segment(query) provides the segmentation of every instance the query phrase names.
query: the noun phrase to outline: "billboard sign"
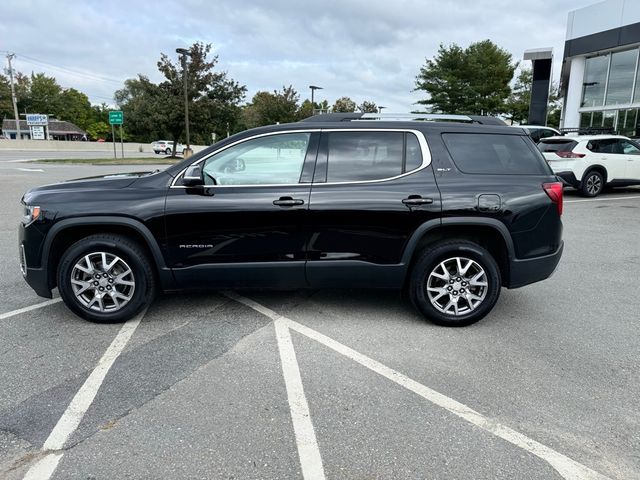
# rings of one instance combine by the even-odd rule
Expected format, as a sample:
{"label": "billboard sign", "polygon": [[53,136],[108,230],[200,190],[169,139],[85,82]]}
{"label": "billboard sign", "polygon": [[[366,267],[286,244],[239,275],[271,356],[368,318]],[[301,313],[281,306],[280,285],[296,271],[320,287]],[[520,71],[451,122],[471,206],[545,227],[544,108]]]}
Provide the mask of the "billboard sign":
{"label": "billboard sign", "polygon": [[27,125],[30,126],[44,126],[48,125],[48,116],[43,114],[28,114],[26,115]]}

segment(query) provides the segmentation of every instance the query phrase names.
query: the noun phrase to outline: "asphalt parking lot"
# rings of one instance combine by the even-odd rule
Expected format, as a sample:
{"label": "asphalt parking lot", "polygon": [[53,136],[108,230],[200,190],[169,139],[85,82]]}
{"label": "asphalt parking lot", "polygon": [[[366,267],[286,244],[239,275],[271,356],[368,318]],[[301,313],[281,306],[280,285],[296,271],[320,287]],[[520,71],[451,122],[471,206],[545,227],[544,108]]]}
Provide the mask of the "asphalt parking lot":
{"label": "asphalt parking lot", "polygon": [[637,326],[640,319],[640,189],[619,190],[588,201],[568,191],[565,197],[565,254],[553,278],[519,290],[503,290],[495,311],[477,324],[459,330],[437,327],[424,321],[397,292],[356,290],[218,293],[160,296],[144,315],[121,325],[91,324],[76,317],[58,301],[43,303],[22,280],[16,255],[16,226],[21,215],[19,197],[30,187],[70,178],[140,169],[130,167],[29,164],[27,171],[0,161],[0,479],[47,478],[62,479],[164,478],[277,479],[317,478],[340,479],[562,479],[640,478],[640,341]]}

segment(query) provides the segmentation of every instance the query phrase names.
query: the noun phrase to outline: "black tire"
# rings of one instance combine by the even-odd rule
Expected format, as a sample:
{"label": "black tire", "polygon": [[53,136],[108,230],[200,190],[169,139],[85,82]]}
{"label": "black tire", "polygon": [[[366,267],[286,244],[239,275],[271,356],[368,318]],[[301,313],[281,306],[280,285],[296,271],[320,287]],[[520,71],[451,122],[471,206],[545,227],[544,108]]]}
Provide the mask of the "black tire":
{"label": "black tire", "polygon": [[591,170],[586,173],[583,177],[580,187],[580,194],[585,197],[595,197],[602,193],[605,186],[605,182],[603,174],[597,170]]}
{"label": "black tire", "polygon": [[[453,240],[438,243],[427,248],[420,253],[414,264],[409,281],[409,295],[413,304],[420,313],[433,323],[441,326],[460,327],[469,325],[478,321],[488,314],[493,308],[499,297],[501,286],[501,276],[497,263],[493,257],[487,250],[472,242],[463,240]],[[452,295],[460,296],[456,302],[462,300],[461,309],[459,314],[444,312],[434,306],[428,296],[427,289],[429,277],[434,271],[439,274],[442,262],[450,262],[457,257],[472,261],[473,272],[484,272],[487,286],[468,286],[472,283],[464,277],[460,277],[464,283],[459,282],[449,285],[447,280],[442,280],[432,277],[432,280],[440,281],[444,284],[440,288],[449,289],[454,287],[461,288],[460,293],[456,290],[444,294],[444,299],[439,301],[444,303],[448,299],[453,299]],[[472,307],[473,300],[469,300],[469,295],[474,296],[483,296],[479,303]],[[435,303],[440,304],[437,299]]]}
{"label": "black tire", "polygon": [[168,148],[165,150],[165,154],[167,155],[170,155],[172,152],[170,148]]}
{"label": "black tire", "polygon": [[[96,234],[84,238],[70,246],[61,257],[57,274],[57,281],[60,295],[68,308],[82,318],[90,321],[104,323],[123,322],[134,317],[150,304],[155,296],[156,286],[153,268],[145,251],[138,243],[125,236],[114,234]],[[97,255],[102,252],[120,258],[132,273],[132,277],[126,277],[134,283],[133,290],[127,303],[112,311],[97,311],[82,303],[74,292],[72,284],[72,277],[76,264],[84,257],[88,255]],[[99,275],[104,273],[96,270]]]}

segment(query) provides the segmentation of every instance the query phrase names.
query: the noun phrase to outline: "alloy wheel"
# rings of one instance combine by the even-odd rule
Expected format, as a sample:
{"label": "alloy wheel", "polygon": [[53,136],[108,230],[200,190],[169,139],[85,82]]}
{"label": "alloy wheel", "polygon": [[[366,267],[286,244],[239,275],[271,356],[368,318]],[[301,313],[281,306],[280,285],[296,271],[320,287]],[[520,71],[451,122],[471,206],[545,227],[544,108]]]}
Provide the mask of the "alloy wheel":
{"label": "alloy wheel", "polygon": [[135,280],[132,270],[124,260],[115,254],[104,252],[92,252],[78,259],[71,272],[71,284],[75,297],[81,304],[90,309],[99,312],[112,312],[120,310],[128,304],[132,298],[135,290]]}
{"label": "alloy wheel", "polygon": [[597,174],[592,174],[587,178],[586,183],[586,189],[589,195],[595,195],[601,191],[602,185],[602,181],[601,177]]}
{"label": "alloy wheel", "polygon": [[477,309],[485,299],[488,289],[488,279],[485,270],[474,260],[463,257],[453,257],[440,262],[427,277],[426,288],[427,297],[434,308],[447,315],[458,316],[465,315]]}

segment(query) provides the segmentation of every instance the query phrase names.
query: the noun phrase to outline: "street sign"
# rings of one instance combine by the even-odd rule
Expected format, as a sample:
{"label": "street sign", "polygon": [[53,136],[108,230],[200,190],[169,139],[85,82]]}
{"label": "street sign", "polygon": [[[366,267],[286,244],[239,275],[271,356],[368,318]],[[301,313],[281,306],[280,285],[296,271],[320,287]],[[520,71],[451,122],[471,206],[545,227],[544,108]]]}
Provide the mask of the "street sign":
{"label": "street sign", "polygon": [[123,112],[121,111],[109,111],[109,123],[112,125],[122,125],[123,123]]}
{"label": "street sign", "polygon": [[39,126],[44,126],[48,125],[48,116],[43,114],[27,114],[26,117],[27,125],[30,126],[36,125]]}

